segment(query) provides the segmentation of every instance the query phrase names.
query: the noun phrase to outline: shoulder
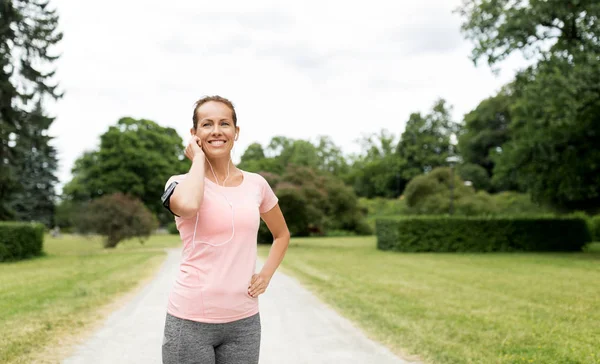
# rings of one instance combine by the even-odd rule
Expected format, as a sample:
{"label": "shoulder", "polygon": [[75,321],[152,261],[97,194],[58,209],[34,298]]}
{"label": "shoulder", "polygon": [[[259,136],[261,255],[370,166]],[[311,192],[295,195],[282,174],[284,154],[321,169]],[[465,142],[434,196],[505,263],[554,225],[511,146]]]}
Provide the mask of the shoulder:
{"label": "shoulder", "polygon": [[267,185],[269,185],[267,181],[263,176],[258,173],[245,171],[246,170],[242,170],[243,174],[244,174],[245,178],[248,178],[248,182],[262,186]]}

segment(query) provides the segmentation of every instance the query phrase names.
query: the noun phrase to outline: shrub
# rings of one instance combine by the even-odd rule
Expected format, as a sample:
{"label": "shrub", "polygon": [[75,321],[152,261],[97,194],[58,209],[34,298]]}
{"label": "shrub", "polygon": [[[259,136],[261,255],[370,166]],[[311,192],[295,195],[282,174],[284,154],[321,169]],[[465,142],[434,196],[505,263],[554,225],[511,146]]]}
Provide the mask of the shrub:
{"label": "shrub", "polygon": [[[532,202],[529,195],[515,192],[503,192],[492,195],[483,190],[476,191],[471,187],[466,185],[458,176],[454,175],[453,196],[453,210],[455,214],[468,216],[485,215],[527,215],[552,212],[550,210]],[[436,215],[449,213],[451,172],[449,168],[437,168],[427,174],[416,177],[408,183],[405,193],[409,214]]]}
{"label": "shrub", "polygon": [[462,197],[454,202],[454,210],[456,214],[468,216],[489,215],[497,213],[498,211],[497,207],[491,195],[484,191],[478,191],[476,194],[468,195]]}
{"label": "shrub", "polygon": [[179,233],[175,222],[173,222],[168,224],[167,229],[169,233],[169,234],[178,235]]}
{"label": "shrub", "polygon": [[538,214],[543,213],[551,213],[550,209],[533,202],[529,194],[515,192],[513,191],[505,191],[491,195],[494,205],[496,205],[498,211],[503,214],[510,215]]}
{"label": "shrub", "polygon": [[257,239],[258,244],[272,244],[273,242],[273,236],[268,228],[262,219],[260,222],[258,234]]}
{"label": "shrub", "polygon": [[104,196],[92,201],[87,207],[81,210],[80,216],[77,222],[79,230],[83,233],[96,233],[105,237],[104,247],[109,248],[113,248],[117,246],[120,241],[135,237],[140,238],[140,242],[143,242],[145,238],[149,237],[158,226],[158,220],[143,203],[139,199],[125,195],[120,192]]}
{"label": "shrub", "polygon": [[37,223],[9,222],[0,222],[0,262],[7,261],[13,261],[25,259],[30,257],[42,255],[44,232],[45,228],[43,224]]}
{"label": "shrub", "polygon": [[[412,179],[408,184],[404,192],[409,210],[410,214],[441,214],[449,212],[450,196],[451,185],[452,187],[453,201],[455,213],[467,212],[470,214],[478,214],[490,211],[474,210],[476,206],[486,206],[486,204],[477,201],[481,195],[477,195],[472,187],[463,185],[465,184],[456,174],[452,174],[450,169],[445,167],[440,167],[433,170],[427,174],[418,176]],[[460,208],[462,202],[464,208]],[[468,198],[464,201],[460,201],[466,198]],[[487,205],[488,208],[492,206]]]}
{"label": "shrub", "polygon": [[54,219],[55,225],[60,227],[63,232],[65,228],[72,228],[74,227],[81,208],[81,203],[75,201],[69,200],[61,200],[56,206]]}
{"label": "shrub", "polygon": [[[357,197],[351,187],[345,185],[341,179],[328,172],[321,171],[307,167],[289,164],[281,176],[260,172],[269,183],[279,199],[279,203],[291,235],[296,236],[324,236],[331,230],[342,230],[351,231],[357,234],[366,235],[372,234],[372,230],[366,222],[364,209],[359,206]],[[272,236],[261,223],[258,236],[259,242],[268,243],[272,242]]]}
{"label": "shrub", "polygon": [[457,166],[457,172],[461,179],[465,181],[472,181],[473,186],[477,190],[484,190],[489,191],[491,187],[491,180],[486,169],[477,164],[467,163]]}
{"label": "shrub", "polygon": [[468,217],[446,216],[414,216],[410,217],[382,218],[376,220],[377,249],[410,252],[482,252],[535,251],[580,251],[583,246],[591,240],[590,232],[584,219],[572,217]]}
{"label": "shrub", "polygon": [[592,231],[592,237],[593,241],[598,242],[600,242],[600,215],[595,215],[597,216],[593,216],[590,220],[590,227]]}
{"label": "shrub", "polygon": [[408,208],[406,204],[406,200],[402,197],[393,199],[378,197],[370,199],[362,197],[358,199],[360,209],[369,216],[381,216],[402,215],[408,213]]}

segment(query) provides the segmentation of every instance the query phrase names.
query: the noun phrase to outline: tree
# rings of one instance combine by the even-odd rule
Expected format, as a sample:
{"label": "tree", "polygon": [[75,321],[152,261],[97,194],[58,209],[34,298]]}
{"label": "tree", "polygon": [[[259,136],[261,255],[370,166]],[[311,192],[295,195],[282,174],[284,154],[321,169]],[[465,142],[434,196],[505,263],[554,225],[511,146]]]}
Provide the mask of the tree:
{"label": "tree", "polygon": [[481,166],[476,164],[468,163],[464,163],[457,166],[457,172],[461,179],[465,181],[470,181],[476,190],[482,190],[489,191],[491,185],[490,178],[487,171]]}
{"label": "tree", "polygon": [[447,164],[446,159],[452,151],[451,136],[456,133],[458,128],[457,124],[452,121],[450,117],[451,108],[446,103],[443,99],[439,99],[434,105],[431,112],[424,116],[419,113],[415,113],[411,114],[397,147],[397,152],[400,157],[406,161],[401,173],[403,179],[409,180],[421,174],[429,172],[437,167],[444,166]]}
{"label": "tree", "polygon": [[460,177],[452,173],[448,167],[439,167],[425,175],[420,175],[411,180],[407,185],[405,193],[406,200],[410,213],[419,214],[445,214],[449,212],[450,202],[450,191],[452,188],[453,210],[455,214],[462,215],[473,215],[490,214],[496,212],[495,207],[490,195],[484,192],[476,193],[472,187],[465,186]]}
{"label": "tree", "polygon": [[99,234],[105,237],[104,248],[114,248],[123,240],[136,237],[140,238],[140,242],[149,237],[158,226],[156,218],[148,208],[138,199],[118,192],[113,194],[103,196],[89,203],[88,206],[80,211],[80,215],[77,220],[77,226],[79,231],[85,233],[92,233]]}
{"label": "tree", "polygon": [[600,210],[600,178],[597,173],[600,157],[597,146],[600,141],[600,2],[593,0],[568,1],[554,0],[544,1],[506,0],[465,0],[460,10],[465,19],[462,28],[467,37],[475,43],[472,57],[474,61],[484,57],[491,66],[518,50],[539,59],[538,63],[521,72],[516,79],[514,104],[511,108],[510,140],[499,151],[495,159],[494,180],[511,176],[521,187],[526,188],[537,202],[550,204],[564,210],[583,209],[591,212]]}
{"label": "tree", "polygon": [[556,57],[540,63],[520,76],[522,86],[518,100],[512,111],[511,140],[505,144],[495,160],[494,179],[499,179],[513,174],[521,187],[528,190],[536,202],[549,204],[561,210],[581,210],[595,212],[600,210],[600,175],[598,171],[600,164],[600,74],[600,57],[591,56],[588,63],[580,59],[575,63]]}
{"label": "tree", "polygon": [[297,140],[281,136],[277,136],[272,138],[265,151],[259,143],[254,143],[249,146],[241,157],[241,162],[239,168],[250,171],[256,172],[261,171],[281,174],[284,173],[288,165],[304,166],[330,172],[336,175],[341,175],[347,173],[348,165],[339,147],[334,144],[328,136],[318,136],[316,142],[304,140]]}
{"label": "tree", "polygon": [[549,55],[556,54],[570,55],[583,52],[600,54],[600,3],[596,0],[577,0],[573,1],[557,0],[538,1],[520,0],[463,0],[463,4],[458,10],[464,19],[461,28],[466,37],[474,42],[472,57],[474,62],[484,57],[490,66],[504,59],[515,51],[523,51],[526,57],[541,57],[547,59]]}
{"label": "tree", "polygon": [[41,105],[39,102],[35,110],[27,116],[27,126],[21,133],[22,138],[21,142],[23,149],[28,151],[22,155],[20,163],[16,169],[21,187],[10,199],[9,206],[14,211],[16,219],[22,221],[38,221],[49,227],[54,225],[55,195],[54,187],[58,180],[54,173],[57,168],[57,160],[55,148],[49,144],[51,137],[47,136],[47,129],[54,120],[43,114]]}
{"label": "tree", "polygon": [[509,138],[509,125],[511,120],[510,109],[514,101],[510,96],[509,88],[505,87],[501,92],[494,96],[484,100],[473,110],[464,116],[464,124],[458,139],[458,149],[462,157],[465,162],[479,165],[485,169],[490,177],[494,167],[492,157],[493,153],[503,145]]}
{"label": "tree", "polygon": [[[53,177],[56,167],[56,160],[54,150],[48,146],[49,137],[45,134],[53,120],[45,116],[43,109],[44,100],[48,97],[56,99],[62,96],[57,90],[57,84],[51,83],[55,72],[51,68],[52,64],[58,57],[52,54],[51,50],[62,38],[62,34],[57,30],[58,16],[55,11],[48,8],[49,0],[6,0],[0,6],[0,221],[17,217],[22,219],[39,218],[47,222],[50,217],[47,207],[42,208],[43,214],[35,214],[22,208],[24,202],[19,199],[26,197],[40,197],[42,202],[52,200],[54,185],[57,179]],[[26,181],[34,170],[39,171],[42,166],[44,170],[43,181]]]}
{"label": "tree", "polygon": [[397,138],[387,130],[383,129],[378,133],[363,136],[358,141],[361,146],[362,153],[353,158],[352,166],[344,178],[347,184],[352,185],[358,196],[370,198],[377,197],[388,197],[386,198],[398,197],[402,192],[408,180],[401,177],[401,172],[404,165],[404,160],[396,154]]}
{"label": "tree", "polygon": [[185,173],[189,168],[189,163],[184,157],[182,139],[173,128],[162,127],[152,121],[143,119],[122,118],[105,133],[101,137],[99,150],[86,152],[76,161],[72,172],[73,178],[63,189],[65,198],[76,201],[89,201],[107,194],[122,192],[141,199],[148,208],[159,217],[160,222],[164,224],[172,220],[172,215],[161,205],[160,197],[164,190],[164,185],[171,175]]}
{"label": "tree", "polygon": [[245,151],[241,158],[241,163],[249,162],[251,161],[264,159],[265,158],[265,154],[263,149],[261,145],[260,144],[255,142],[255,143],[250,144],[246,150]]}
{"label": "tree", "polygon": [[[372,232],[364,219],[364,214],[359,206],[357,197],[351,187],[345,185],[341,179],[328,172],[305,166],[288,165],[283,174],[261,173],[269,183],[278,197],[280,206],[285,216],[290,232],[293,236],[323,235],[332,230],[341,230],[350,231],[360,234],[368,234]],[[267,242],[271,239],[266,229],[261,229],[260,236],[261,242]]]}

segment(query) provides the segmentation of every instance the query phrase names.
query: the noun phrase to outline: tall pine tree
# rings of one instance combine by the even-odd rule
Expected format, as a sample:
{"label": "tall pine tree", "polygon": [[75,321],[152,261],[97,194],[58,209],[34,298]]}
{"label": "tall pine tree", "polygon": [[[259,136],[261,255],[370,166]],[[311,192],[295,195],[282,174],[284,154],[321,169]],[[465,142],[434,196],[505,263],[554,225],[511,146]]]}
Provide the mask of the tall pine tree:
{"label": "tall pine tree", "polygon": [[49,0],[0,0],[0,220],[16,219],[21,220],[38,220],[50,225],[52,217],[54,197],[54,187],[57,181],[54,175],[57,167],[56,151],[49,144],[50,138],[46,132],[54,120],[45,115],[43,108],[44,102],[48,97],[56,99],[61,96],[52,80],[55,71],[51,69],[53,63],[58,57],[51,54],[51,48],[62,39],[62,34],[57,30],[58,16],[55,10],[49,10]]}

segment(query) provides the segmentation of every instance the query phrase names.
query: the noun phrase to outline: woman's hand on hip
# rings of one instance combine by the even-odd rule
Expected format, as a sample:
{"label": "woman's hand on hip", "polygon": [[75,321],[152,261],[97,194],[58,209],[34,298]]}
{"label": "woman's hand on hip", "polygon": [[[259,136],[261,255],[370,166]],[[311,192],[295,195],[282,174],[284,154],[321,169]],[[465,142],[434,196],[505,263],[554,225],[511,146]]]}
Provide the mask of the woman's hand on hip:
{"label": "woman's hand on hip", "polygon": [[248,290],[250,296],[255,298],[259,295],[265,292],[270,282],[270,278],[260,274],[253,274]]}

